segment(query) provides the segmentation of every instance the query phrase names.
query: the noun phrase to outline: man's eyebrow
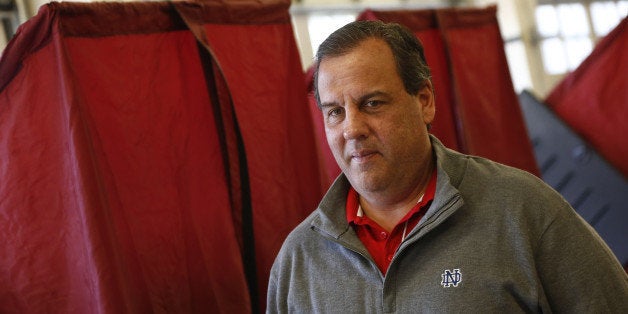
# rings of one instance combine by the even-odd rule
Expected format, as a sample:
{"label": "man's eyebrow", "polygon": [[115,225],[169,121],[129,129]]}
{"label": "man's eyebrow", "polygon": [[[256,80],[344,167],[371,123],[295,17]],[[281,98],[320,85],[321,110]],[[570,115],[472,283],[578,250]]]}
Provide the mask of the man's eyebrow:
{"label": "man's eyebrow", "polygon": [[[383,96],[387,96],[388,94],[384,92],[377,90],[376,91],[370,92],[366,94],[359,97],[358,99],[358,103],[362,103],[371,98],[376,97]],[[337,102],[331,101],[332,102],[327,102],[321,103],[320,108],[325,108],[330,107],[339,106]]]}
{"label": "man's eyebrow", "polygon": [[321,103],[320,107],[321,109],[324,108],[337,106],[337,103],[335,102],[324,102],[326,103]]}
{"label": "man's eyebrow", "polygon": [[384,92],[377,90],[372,92],[371,92],[361,96],[358,100],[359,100],[359,103],[362,103],[371,98],[381,96],[386,96],[388,95]]}

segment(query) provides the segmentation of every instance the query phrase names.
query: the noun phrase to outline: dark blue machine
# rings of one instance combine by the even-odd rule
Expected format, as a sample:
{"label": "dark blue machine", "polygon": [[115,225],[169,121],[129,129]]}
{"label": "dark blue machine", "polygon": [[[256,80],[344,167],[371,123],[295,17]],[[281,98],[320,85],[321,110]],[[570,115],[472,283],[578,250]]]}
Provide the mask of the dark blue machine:
{"label": "dark blue machine", "polygon": [[610,247],[623,265],[628,266],[628,182],[624,176],[616,170],[547,107],[536,99],[531,93],[525,91],[518,96],[530,138],[532,142],[537,163],[540,169],[543,180],[559,192],[576,210],[585,220],[591,224]]}

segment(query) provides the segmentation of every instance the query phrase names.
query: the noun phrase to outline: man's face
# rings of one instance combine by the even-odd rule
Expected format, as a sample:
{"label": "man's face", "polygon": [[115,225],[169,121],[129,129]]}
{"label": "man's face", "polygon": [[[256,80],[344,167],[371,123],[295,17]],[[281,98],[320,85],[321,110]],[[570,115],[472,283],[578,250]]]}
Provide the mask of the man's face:
{"label": "man's face", "polygon": [[345,55],[324,58],[320,64],[318,75],[318,90],[328,143],[338,164],[353,186],[361,194],[372,192],[397,195],[415,187],[431,162],[431,145],[427,133],[426,124],[432,122],[434,115],[434,102],[432,90],[429,84],[414,95],[408,94],[397,71],[392,52],[386,43],[379,39],[368,39]]}

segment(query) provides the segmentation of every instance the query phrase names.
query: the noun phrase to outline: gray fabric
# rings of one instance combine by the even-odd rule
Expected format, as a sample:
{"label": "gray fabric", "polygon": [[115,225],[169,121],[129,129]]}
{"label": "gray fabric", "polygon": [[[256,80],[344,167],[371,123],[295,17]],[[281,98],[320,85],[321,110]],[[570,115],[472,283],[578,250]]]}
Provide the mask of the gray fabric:
{"label": "gray fabric", "polygon": [[[533,175],[477,157],[467,156],[444,148],[438,140],[432,137],[433,148],[436,154],[438,175],[435,199],[426,214],[401,245],[384,277],[346,220],[345,203],[349,184],[343,174],[336,180],[315,211],[297,227],[288,236],[273,265],[269,282],[267,313],[447,313],[470,312],[494,313],[511,312],[628,313],[628,278],[615,257],[599,237],[558,194]],[[443,279],[461,279],[456,286],[443,284]],[[452,275],[443,277],[447,270]]]}

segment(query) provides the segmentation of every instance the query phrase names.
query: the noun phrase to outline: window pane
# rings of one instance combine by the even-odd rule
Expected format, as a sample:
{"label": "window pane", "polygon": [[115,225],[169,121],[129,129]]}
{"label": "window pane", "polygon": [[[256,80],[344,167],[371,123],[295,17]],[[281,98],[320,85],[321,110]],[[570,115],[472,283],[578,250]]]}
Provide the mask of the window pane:
{"label": "window pane", "polygon": [[546,37],[557,36],[559,29],[558,16],[555,7],[551,5],[541,5],[536,8],[535,14],[537,23],[536,22],[538,31],[541,36]]}
{"label": "window pane", "polygon": [[604,36],[618,24],[620,19],[618,9],[614,2],[606,1],[604,2],[593,2],[590,7],[594,31],[597,36]]}
{"label": "window pane", "polygon": [[619,11],[619,16],[623,19],[628,13],[628,1],[617,1],[617,8]]}
{"label": "window pane", "polygon": [[588,20],[587,22],[586,13],[584,7],[580,4],[563,4],[558,6],[558,13],[560,24],[561,33],[566,37],[584,35],[588,35],[589,33]]}
{"label": "window pane", "polygon": [[505,50],[514,87],[517,92],[518,93],[525,89],[532,89],[532,84],[529,69],[529,67],[525,52],[525,47],[522,41],[520,40],[508,43],[506,43]]}
{"label": "window pane", "polygon": [[591,53],[592,49],[592,44],[590,39],[586,37],[580,37],[566,40],[566,47],[567,57],[569,69],[574,69]]}
{"label": "window pane", "polygon": [[497,15],[502,36],[502,37],[506,39],[520,37],[521,35],[521,25],[517,13],[516,3],[511,0],[500,0],[496,2],[500,10],[497,11]]}
{"label": "window pane", "polygon": [[308,21],[308,26],[312,50],[315,54],[318,49],[318,47],[332,32],[350,22],[355,21],[356,15],[352,14],[340,14],[338,15],[311,15]]}
{"label": "window pane", "polygon": [[626,17],[628,13],[628,1],[617,1],[617,7],[619,14],[620,19],[622,19]]}
{"label": "window pane", "polygon": [[567,72],[567,66],[564,47],[562,41],[557,38],[552,38],[541,41],[541,49],[543,61],[545,69],[548,74],[561,74]]}

